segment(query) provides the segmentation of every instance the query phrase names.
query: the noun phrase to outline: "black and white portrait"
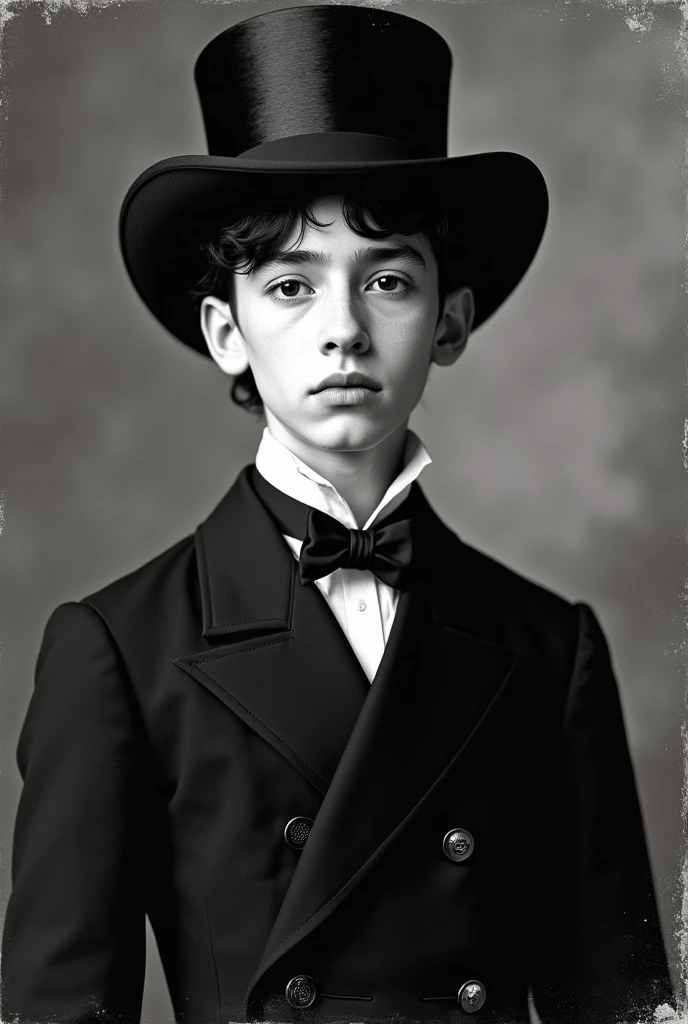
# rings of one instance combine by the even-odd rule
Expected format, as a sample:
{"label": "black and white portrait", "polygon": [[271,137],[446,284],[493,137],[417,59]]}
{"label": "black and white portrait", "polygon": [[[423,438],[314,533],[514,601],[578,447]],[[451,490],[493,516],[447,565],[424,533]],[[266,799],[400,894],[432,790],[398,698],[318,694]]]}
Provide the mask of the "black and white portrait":
{"label": "black and white portrait", "polygon": [[532,1024],[680,1024],[688,1010],[686,914],[685,633],[685,27],[677,4],[404,0],[371,4],[243,2],[5,3],[0,8],[2,295],[2,772],[0,1017],[9,1024],[222,1024],[247,1021]]}

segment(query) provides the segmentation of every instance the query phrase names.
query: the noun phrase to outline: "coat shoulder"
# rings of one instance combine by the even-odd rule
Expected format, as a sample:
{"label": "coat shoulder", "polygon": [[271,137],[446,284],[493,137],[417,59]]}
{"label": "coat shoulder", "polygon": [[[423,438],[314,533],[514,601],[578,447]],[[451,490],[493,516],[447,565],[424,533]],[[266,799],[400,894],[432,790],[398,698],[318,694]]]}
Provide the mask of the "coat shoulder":
{"label": "coat shoulder", "polygon": [[511,608],[515,602],[523,603],[525,608],[540,614],[567,615],[571,610],[575,601],[540,581],[503,562],[488,552],[477,548],[456,537],[457,542],[461,547],[463,555],[471,570],[471,577],[480,582],[481,597],[494,603],[506,602]]}
{"label": "coat shoulder", "polygon": [[134,621],[145,622],[150,626],[151,620],[164,621],[174,621],[182,600],[199,600],[194,539],[194,534],[190,533],[141,565],[81,598],[81,602],[97,611],[114,635],[127,630]]}
{"label": "coat shoulder", "polygon": [[466,612],[475,625],[496,642],[530,656],[557,663],[563,671],[568,671],[573,663],[579,637],[581,603],[562,594],[541,582],[506,564],[490,554],[467,543],[452,533],[452,557],[445,562],[450,574],[447,578],[456,604]]}

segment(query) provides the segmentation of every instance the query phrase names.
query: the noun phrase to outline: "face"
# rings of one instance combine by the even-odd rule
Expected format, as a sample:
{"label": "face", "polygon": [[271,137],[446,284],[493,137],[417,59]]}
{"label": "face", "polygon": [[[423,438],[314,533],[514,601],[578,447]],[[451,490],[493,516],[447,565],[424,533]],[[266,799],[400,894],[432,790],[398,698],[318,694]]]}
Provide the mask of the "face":
{"label": "face", "polygon": [[211,353],[222,370],[235,376],[250,366],[264,404],[267,423],[274,435],[308,446],[337,452],[370,449],[404,427],[422,394],[431,364],[450,365],[465,347],[473,314],[472,294],[466,288],[450,294],[440,312],[437,264],[428,240],[423,235],[396,235],[380,240],[367,239],[350,230],[343,217],[340,197],[323,197],[312,204],[313,214],[324,227],[308,226],[300,242],[298,225],[278,256],[247,274],[235,274],[234,318],[228,304],[211,297],[202,302],[202,326]]}

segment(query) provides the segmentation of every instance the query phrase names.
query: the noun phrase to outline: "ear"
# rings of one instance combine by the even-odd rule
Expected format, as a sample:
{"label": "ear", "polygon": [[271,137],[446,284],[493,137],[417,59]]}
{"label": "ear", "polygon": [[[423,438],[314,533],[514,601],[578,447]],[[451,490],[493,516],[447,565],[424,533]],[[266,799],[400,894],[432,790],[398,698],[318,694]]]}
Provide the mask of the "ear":
{"label": "ear", "polygon": [[234,318],[229,303],[221,300],[214,296],[206,296],[202,301],[200,310],[201,328],[210,354],[223,372],[235,376],[244,372],[249,366],[244,339]]}
{"label": "ear", "polygon": [[475,313],[473,293],[469,287],[462,287],[446,295],[442,314],[437,325],[432,346],[431,361],[439,365],[452,365],[464,350],[467,344]]}

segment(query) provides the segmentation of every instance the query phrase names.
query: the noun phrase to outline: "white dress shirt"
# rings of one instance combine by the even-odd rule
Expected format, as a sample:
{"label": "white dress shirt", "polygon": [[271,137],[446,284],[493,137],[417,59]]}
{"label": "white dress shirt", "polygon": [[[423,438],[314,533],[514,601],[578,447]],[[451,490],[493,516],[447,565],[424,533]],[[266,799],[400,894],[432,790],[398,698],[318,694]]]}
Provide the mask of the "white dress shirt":
{"label": "white dress shirt", "polygon": [[[349,505],[332,484],[302,461],[272,435],[265,427],[255,458],[256,468],[269,483],[299,501],[326,513],[350,529],[369,529],[383,511],[388,515],[403,502],[423,468],[432,461],[422,442],[410,429],[407,433],[402,470],[386,491],[381,501],[363,526],[359,527]],[[327,601],[357,657],[368,679],[372,682],[382,657],[397,608],[399,591],[383,583],[369,570],[339,568],[315,582]],[[284,535],[285,540],[298,560],[303,540]]]}

